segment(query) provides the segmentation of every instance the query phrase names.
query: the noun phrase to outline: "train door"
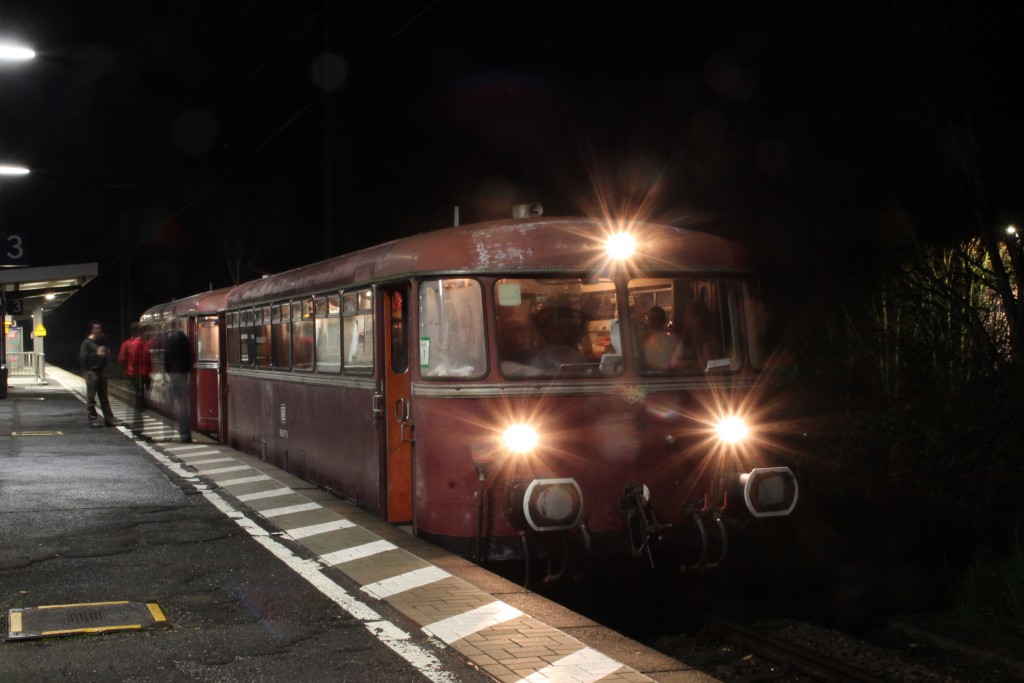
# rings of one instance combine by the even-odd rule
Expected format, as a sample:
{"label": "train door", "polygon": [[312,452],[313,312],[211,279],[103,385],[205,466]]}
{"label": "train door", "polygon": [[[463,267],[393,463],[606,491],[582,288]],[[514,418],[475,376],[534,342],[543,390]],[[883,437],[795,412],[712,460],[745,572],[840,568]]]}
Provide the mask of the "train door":
{"label": "train door", "polygon": [[221,361],[219,331],[220,327],[217,315],[205,315],[195,317],[194,346],[193,390],[194,394],[192,406],[195,418],[194,425],[199,431],[218,434],[222,433],[221,416]]}
{"label": "train door", "polygon": [[378,290],[381,309],[381,319],[384,324],[383,344],[384,350],[383,377],[384,386],[383,415],[385,424],[384,451],[382,466],[382,501],[385,501],[387,522],[402,523],[412,522],[412,455],[413,433],[409,368],[410,355],[408,301],[410,286],[406,283],[398,285],[389,285]]}

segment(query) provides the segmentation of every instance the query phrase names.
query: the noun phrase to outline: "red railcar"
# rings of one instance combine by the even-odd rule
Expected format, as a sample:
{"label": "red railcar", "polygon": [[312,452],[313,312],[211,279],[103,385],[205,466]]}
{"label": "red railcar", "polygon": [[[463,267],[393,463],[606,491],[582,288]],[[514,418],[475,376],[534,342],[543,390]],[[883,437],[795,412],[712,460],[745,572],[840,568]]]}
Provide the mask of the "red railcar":
{"label": "red railcar", "polygon": [[788,515],[796,504],[799,483],[791,470],[774,462],[753,420],[759,374],[765,360],[756,285],[736,245],[718,237],[663,225],[571,218],[525,218],[465,225],[405,238],[233,287],[225,296],[223,325],[228,443],[294,473],[454,551],[483,560],[618,553],[697,566],[719,563],[731,522]]}
{"label": "red railcar", "polygon": [[150,406],[166,415],[173,415],[176,409],[169,378],[163,366],[164,345],[168,332],[180,328],[190,339],[194,362],[189,382],[191,398],[191,429],[213,435],[224,435],[227,431],[227,415],[223,409],[224,363],[222,329],[228,288],[224,288],[199,294],[148,309],[140,319],[145,329],[145,338],[150,346],[153,358],[152,382],[146,398]]}

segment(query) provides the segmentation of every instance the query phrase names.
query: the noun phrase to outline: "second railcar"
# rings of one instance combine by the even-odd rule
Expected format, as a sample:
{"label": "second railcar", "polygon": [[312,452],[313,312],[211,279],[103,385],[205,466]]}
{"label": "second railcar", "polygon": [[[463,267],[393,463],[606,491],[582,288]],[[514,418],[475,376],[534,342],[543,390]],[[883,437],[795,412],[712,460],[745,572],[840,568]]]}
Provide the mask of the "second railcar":
{"label": "second railcar", "polygon": [[223,352],[224,335],[222,331],[228,288],[221,288],[150,308],[139,318],[145,329],[144,337],[151,350],[153,361],[150,387],[147,392],[147,401],[150,407],[166,415],[175,415],[174,395],[163,361],[166,335],[174,330],[182,330],[189,339],[193,358],[193,368],[190,374],[190,422],[193,430],[220,437],[227,434],[227,417],[223,404],[223,391],[226,379]]}

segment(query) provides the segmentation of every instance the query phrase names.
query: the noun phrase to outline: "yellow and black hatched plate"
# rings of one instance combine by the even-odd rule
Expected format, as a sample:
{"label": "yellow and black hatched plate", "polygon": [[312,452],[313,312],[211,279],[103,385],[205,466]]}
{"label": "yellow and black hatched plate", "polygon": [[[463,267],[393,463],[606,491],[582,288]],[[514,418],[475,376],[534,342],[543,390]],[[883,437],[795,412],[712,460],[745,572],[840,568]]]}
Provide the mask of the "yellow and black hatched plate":
{"label": "yellow and black hatched plate", "polygon": [[157,602],[110,601],[106,602],[54,605],[9,609],[7,616],[7,629],[6,640],[37,639],[41,638],[87,634],[126,630],[139,630],[170,626]]}

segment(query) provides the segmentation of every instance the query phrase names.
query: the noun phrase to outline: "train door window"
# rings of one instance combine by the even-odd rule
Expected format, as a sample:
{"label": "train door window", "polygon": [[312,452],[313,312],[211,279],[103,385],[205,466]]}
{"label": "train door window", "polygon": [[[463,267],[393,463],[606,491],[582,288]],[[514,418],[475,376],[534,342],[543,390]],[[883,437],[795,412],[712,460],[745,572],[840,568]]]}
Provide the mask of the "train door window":
{"label": "train door window", "polygon": [[315,345],[316,351],[316,371],[326,373],[339,373],[341,369],[341,320],[340,316],[341,298],[336,294],[317,297],[315,309],[316,335]]}
{"label": "train door window", "polygon": [[197,343],[196,360],[199,362],[218,362],[220,354],[218,342],[218,322],[216,317],[211,316],[197,319],[196,329],[197,337]]}
{"label": "train door window", "polygon": [[391,357],[390,362],[392,371],[397,374],[402,374],[408,370],[408,351],[406,323],[407,316],[406,311],[407,306],[405,298],[402,292],[396,291],[391,294],[390,326],[391,344]]}
{"label": "train door window", "polygon": [[241,340],[240,313],[237,310],[228,313],[226,317],[227,323],[227,361],[229,365],[237,367],[241,362],[241,350],[240,346]]}
{"label": "train door window", "polygon": [[151,352],[151,360],[153,368],[163,368],[163,353],[165,322],[161,320],[157,320],[152,323],[150,331],[152,335]]}
{"label": "train door window", "polygon": [[343,294],[343,357],[345,372],[355,374],[371,374],[373,370],[373,352],[374,332],[372,312],[372,290],[367,289]]}
{"label": "train door window", "polygon": [[314,303],[313,298],[292,302],[292,344],[293,368],[297,371],[312,371],[314,366],[314,336],[315,332],[314,311]]}
{"label": "train door window", "polygon": [[256,307],[254,311],[255,351],[255,357],[256,367],[261,368],[268,368],[272,367],[271,345],[271,308],[268,304],[267,306]]}
{"label": "train door window", "polygon": [[271,340],[272,352],[272,364],[275,369],[284,370],[290,369],[291,365],[291,316],[289,302],[272,305],[272,336]]}
{"label": "train door window", "polygon": [[427,378],[480,378],[487,372],[482,289],[478,281],[466,278],[425,280],[419,284],[419,362],[421,374]]}

